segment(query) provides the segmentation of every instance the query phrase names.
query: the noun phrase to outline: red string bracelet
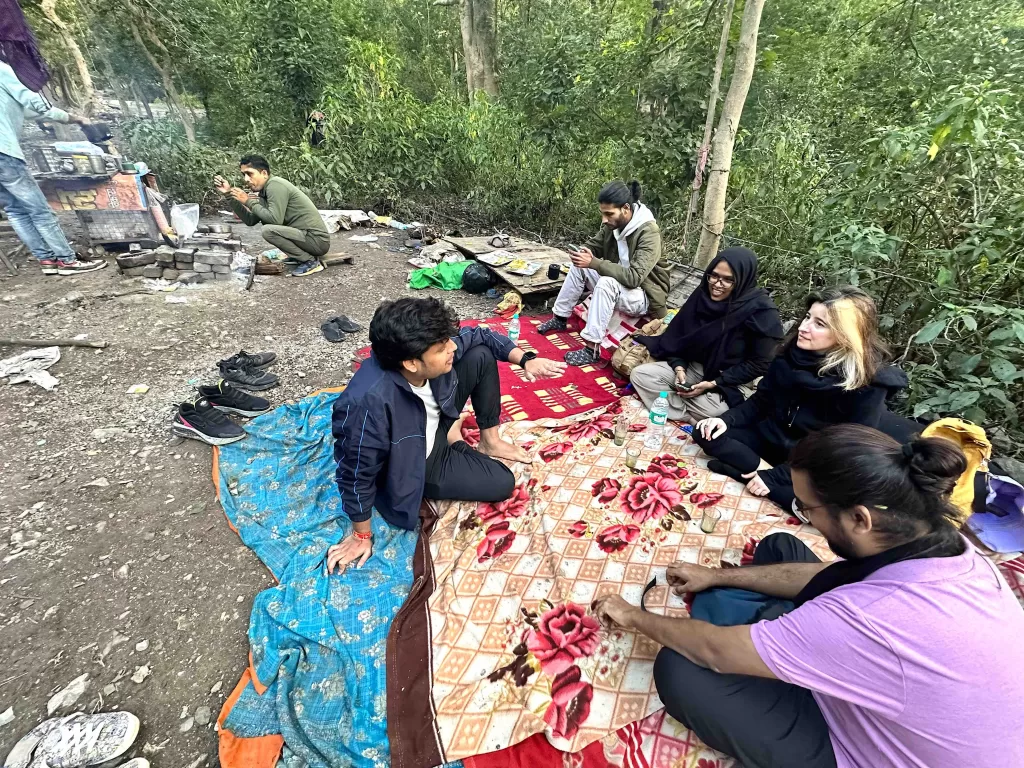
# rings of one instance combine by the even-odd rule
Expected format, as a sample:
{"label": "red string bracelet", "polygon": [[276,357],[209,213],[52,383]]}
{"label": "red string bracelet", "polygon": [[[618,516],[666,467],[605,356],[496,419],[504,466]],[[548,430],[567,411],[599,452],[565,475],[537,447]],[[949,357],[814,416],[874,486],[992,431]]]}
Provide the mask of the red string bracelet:
{"label": "red string bracelet", "polygon": [[361,533],[357,531],[353,531],[353,534],[357,539],[365,541],[372,539],[372,532]]}

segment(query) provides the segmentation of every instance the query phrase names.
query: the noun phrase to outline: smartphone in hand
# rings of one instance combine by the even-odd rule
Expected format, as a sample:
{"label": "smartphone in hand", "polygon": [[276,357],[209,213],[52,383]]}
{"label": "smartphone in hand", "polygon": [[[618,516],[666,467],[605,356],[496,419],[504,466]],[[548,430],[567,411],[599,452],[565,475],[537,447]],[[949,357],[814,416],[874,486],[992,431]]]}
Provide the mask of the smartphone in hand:
{"label": "smartphone in hand", "polygon": [[688,393],[693,390],[693,385],[686,383],[679,383],[678,381],[673,384],[673,388],[680,392]]}

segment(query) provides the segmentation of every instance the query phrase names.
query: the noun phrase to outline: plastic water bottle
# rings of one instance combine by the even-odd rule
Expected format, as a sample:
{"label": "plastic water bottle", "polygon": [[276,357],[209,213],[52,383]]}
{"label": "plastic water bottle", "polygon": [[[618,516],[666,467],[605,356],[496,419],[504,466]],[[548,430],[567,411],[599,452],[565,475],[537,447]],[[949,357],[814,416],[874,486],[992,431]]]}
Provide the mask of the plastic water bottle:
{"label": "plastic water bottle", "polygon": [[517,313],[513,315],[513,316],[508,325],[507,334],[510,340],[515,344],[517,344],[520,336],[520,325],[519,314]]}
{"label": "plastic water bottle", "polygon": [[663,444],[664,434],[669,406],[667,398],[667,392],[660,392],[659,397],[655,400],[650,409],[649,422],[645,437],[644,447],[649,450],[659,451]]}

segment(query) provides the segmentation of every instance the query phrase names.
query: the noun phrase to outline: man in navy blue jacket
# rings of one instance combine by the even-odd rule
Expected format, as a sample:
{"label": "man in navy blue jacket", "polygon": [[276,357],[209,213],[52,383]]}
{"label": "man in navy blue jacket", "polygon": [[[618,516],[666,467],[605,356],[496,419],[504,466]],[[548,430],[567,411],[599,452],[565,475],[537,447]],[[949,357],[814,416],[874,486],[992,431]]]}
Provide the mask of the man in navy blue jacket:
{"label": "man in navy blue jacket", "polygon": [[[476,501],[500,501],[510,496],[516,484],[512,472],[496,458],[529,463],[532,459],[525,450],[498,437],[501,398],[497,361],[521,366],[527,380],[562,376],[566,364],[540,358],[517,347],[509,338],[485,328],[460,328],[456,314],[438,299],[404,298],[379,305],[370,324],[371,357],[362,365],[333,406],[332,432],[335,438],[336,477],[344,511],[354,523],[354,533],[328,550],[328,571],[343,570],[352,561],[362,565],[372,554],[371,514],[374,509],[389,523],[412,531],[417,526],[422,498]],[[467,400],[471,400],[481,435],[479,452],[462,441],[460,416]]]}

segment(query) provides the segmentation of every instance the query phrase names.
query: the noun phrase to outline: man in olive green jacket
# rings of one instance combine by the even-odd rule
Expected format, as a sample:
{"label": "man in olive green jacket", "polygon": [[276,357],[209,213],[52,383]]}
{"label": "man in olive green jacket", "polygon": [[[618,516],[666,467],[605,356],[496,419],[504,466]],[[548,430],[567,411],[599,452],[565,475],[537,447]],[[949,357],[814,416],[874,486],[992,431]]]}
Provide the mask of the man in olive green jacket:
{"label": "man in olive green jacket", "polygon": [[635,181],[628,185],[621,181],[612,181],[603,186],[598,198],[602,219],[602,229],[576,252],[571,252],[573,266],[566,277],[553,308],[554,317],[537,328],[542,333],[566,331],[568,317],[585,292],[593,292],[586,325],[580,336],[588,343],[582,350],[574,350],[565,355],[566,362],[572,365],[586,365],[598,360],[600,343],[608,330],[608,325],[615,310],[634,316],[648,314],[659,319],[665,315],[670,280],[668,262],[662,258],[660,231],[651,211],[639,201],[640,187]]}
{"label": "man in olive green jacket", "polygon": [[262,235],[266,241],[288,255],[287,263],[298,264],[288,276],[303,276],[322,271],[324,267],[319,258],[329,251],[330,237],[325,223],[310,198],[288,181],[278,176],[271,177],[269,163],[260,155],[247,155],[240,159],[240,168],[248,187],[259,194],[253,201],[245,191],[231,185],[219,175],[215,179],[216,190],[231,197],[230,204],[232,209],[246,225],[251,226],[262,223]]}

